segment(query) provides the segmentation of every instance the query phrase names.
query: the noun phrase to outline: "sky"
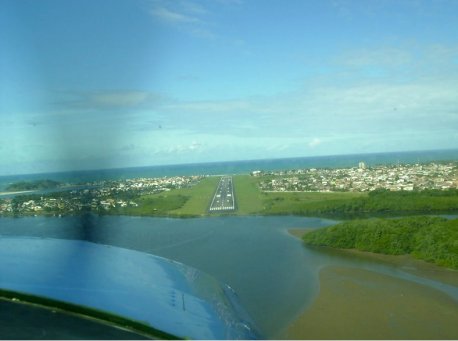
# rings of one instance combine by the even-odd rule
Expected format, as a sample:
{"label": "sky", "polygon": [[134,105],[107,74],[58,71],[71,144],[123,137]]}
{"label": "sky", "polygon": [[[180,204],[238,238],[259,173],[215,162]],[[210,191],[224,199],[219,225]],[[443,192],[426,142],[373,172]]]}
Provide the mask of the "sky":
{"label": "sky", "polygon": [[163,0],[0,0],[0,175],[219,161],[458,148],[458,1],[449,0],[354,0],[203,0],[199,1]]}

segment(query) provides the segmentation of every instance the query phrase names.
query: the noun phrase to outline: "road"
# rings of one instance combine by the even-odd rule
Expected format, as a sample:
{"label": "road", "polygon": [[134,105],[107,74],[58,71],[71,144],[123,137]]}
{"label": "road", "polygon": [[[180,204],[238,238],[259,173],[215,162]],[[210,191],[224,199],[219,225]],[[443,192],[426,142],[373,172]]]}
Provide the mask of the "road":
{"label": "road", "polygon": [[215,193],[212,199],[209,210],[210,213],[228,211],[235,211],[235,199],[234,194],[232,177],[228,176],[222,176]]}

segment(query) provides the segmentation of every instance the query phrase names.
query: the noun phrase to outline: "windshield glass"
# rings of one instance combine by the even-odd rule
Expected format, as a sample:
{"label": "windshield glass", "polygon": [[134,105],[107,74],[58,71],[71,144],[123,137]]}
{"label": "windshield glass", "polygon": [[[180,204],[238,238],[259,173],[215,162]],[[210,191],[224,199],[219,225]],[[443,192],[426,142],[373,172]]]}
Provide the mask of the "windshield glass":
{"label": "windshield glass", "polygon": [[[74,333],[73,337],[90,338],[174,337],[203,339],[246,338],[353,339],[458,338],[458,133],[458,1],[362,1],[128,0],[0,0],[0,303],[18,310],[25,309],[49,322],[57,304],[61,312],[81,312],[118,330],[128,323],[126,335],[103,329],[91,335]],[[11,325],[0,338],[66,338],[72,335],[45,328],[48,333],[17,334],[25,328]],[[23,322],[32,328],[35,316]]]}

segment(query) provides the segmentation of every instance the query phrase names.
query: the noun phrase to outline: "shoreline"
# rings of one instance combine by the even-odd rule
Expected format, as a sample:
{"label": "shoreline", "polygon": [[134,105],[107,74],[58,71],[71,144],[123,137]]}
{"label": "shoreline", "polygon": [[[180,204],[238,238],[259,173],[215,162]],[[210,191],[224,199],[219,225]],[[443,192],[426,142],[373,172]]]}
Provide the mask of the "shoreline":
{"label": "shoreline", "polygon": [[32,192],[36,192],[36,190],[28,190],[24,191],[16,191],[4,192],[0,192],[0,196],[12,195],[28,193]]}
{"label": "shoreline", "polygon": [[[317,250],[320,248],[347,257],[354,257],[373,260],[374,261],[398,267],[402,271],[421,277],[423,277],[441,282],[458,287],[458,270],[452,269],[419,259],[416,258],[410,255],[390,255],[352,249],[341,249],[329,247],[308,246]],[[288,229],[289,234],[302,241],[302,237],[308,230],[297,228],[293,229]]]}
{"label": "shoreline", "polygon": [[[279,337],[286,339],[458,339],[458,327],[455,323],[458,319],[458,303],[445,293],[430,286],[391,276],[374,271],[342,266],[326,266],[319,271],[319,292],[312,303],[306,307]],[[417,259],[410,255],[394,256],[355,250],[324,248],[323,249],[344,257],[367,259],[397,267],[401,271],[450,285],[458,287],[458,271],[446,268]],[[286,230],[291,236],[300,239],[307,230],[298,228]]]}

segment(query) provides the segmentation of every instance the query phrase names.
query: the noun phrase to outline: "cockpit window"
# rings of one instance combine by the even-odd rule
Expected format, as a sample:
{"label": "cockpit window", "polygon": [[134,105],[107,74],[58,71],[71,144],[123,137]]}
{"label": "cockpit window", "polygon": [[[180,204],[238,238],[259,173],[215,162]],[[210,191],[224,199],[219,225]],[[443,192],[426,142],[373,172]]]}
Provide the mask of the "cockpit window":
{"label": "cockpit window", "polygon": [[[0,302],[17,317],[28,313],[22,324],[8,324],[8,316],[0,314],[1,338],[187,338],[208,339],[259,338],[374,339],[457,338],[458,301],[458,229],[458,1],[390,1],[366,2],[347,0],[302,1],[192,0],[0,0],[0,274]],[[52,329],[56,319],[68,327]],[[37,320],[47,325],[40,332]]]}

